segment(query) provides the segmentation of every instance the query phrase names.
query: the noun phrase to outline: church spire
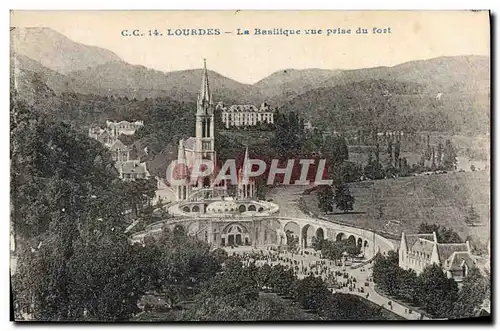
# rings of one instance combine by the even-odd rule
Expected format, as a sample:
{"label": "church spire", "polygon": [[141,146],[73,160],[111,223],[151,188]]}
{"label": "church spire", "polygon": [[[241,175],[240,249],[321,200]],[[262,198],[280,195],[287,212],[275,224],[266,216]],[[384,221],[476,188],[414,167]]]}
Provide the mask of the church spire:
{"label": "church spire", "polygon": [[179,142],[178,151],[178,162],[185,162],[185,155],[184,142],[182,138]]}
{"label": "church spire", "polygon": [[246,146],[244,160],[244,165],[246,166],[248,163],[249,158],[248,153],[248,146]]}
{"label": "church spire", "polygon": [[208,71],[206,65],[206,59],[204,59],[204,64],[202,81],[200,93],[198,98],[201,106],[210,105],[212,104],[212,97],[210,92],[208,76]]}
{"label": "church spire", "polygon": [[244,184],[247,184],[249,180],[248,176],[251,170],[251,165],[249,161],[248,149],[248,145],[245,150],[245,153],[242,168],[242,177]]}

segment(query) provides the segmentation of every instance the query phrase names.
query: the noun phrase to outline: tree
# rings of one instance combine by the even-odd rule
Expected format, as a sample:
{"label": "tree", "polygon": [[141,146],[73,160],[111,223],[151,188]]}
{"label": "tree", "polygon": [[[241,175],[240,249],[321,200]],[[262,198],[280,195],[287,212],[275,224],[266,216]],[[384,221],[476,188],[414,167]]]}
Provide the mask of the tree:
{"label": "tree", "polygon": [[454,147],[449,139],[447,139],[445,143],[445,145],[443,155],[443,167],[447,170],[454,170],[456,169],[457,161],[457,154]]}
{"label": "tree", "polygon": [[468,225],[475,225],[479,220],[479,216],[471,203],[471,205],[465,219],[465,223]]}
{"label": "tree", "polygon": [[400,152],[400,148],[401,148],[399,139],[397,139],[395,144],[394,151],[394,155],[395,167],[398,168],[399,164],[398,159],[399,161]]}
{"label": "tree", "polygon": [[[137,299],[144,290],[141,272],[137,264],[137,253],[123,233],[125,226],[122,213],[125,209],[119,180],[109,152],[97,142],[75,131],[67,124],[55,121],[38,113],[14,99],[11,110],[11,140],[13,221],[20,253],[16,273],[13,278],[17,306],[28,311],[34,319],[60,321],[90,319],[123,320],[129,318],[137,309]],[[112,276],[117,281],[109,285]],[[115,284],[121,284],[119,288],[114,288]]]}
{"label": "tree", "polygon": [[384,215],[384,205],[380,204],[379,204],[377,208],[377,217],[378,219],[382,219]]}
{"label": "tree", "polygon": [[402,169],[400,169],[400,172],[401,176],[409,176],[411,171],[411,168],[409,164],[408,163],[408,159],[405,157],[403,157],[402,160]]}
{"label": "tree", "polygon": [[436,224],[421,223],[418,229],[418,233],[423,233],[428,234],[436,232],[437,239],[438,243],[462,243],[463,241],[459,235],[454,231],[450,228],[442,227],[440,225]]}
{"label": "tree", "polygon": [[381,164],[375,160],[373,160],[372,152],[370,150],[368,157],[368,162],[364,168],[364,172],[365,176],[371,179],[380,179],[384,178],[384,173]]}
{"label": "tree", "polygon": [[431,170],[434,171],[436,170],[436,164],[435,155],[435,151],[434,147],[432,147],[431,158]]}
{"label": "tree", "polygon": [[257,280],[259,288],[267,287],[271,286],[270,282],[271,278],[271,266],[268,265],[270,264],[265,263],[264,265],[260,267],[257,276]]}
{"label": "tree", "polygon": [[425,165],[425,154],[422,154],[418,164],[419,164],[419,165],[422,169]]}
{"label": "tree", "polygon": [[328,172],[334,181],[334,185],[340,180],[339,176],[335,176],[335,174],[340,173],[339,169],[344,162],[347,161],[349,157],[347,143],[344,137],[332,135],[326,137],[321,150],[322,153],[327,160]]}
{"label": "tree", "polygon": [[439,141],[437,149],[437,153],[436,162],[438,167],[441,167],[442,163],[443,155],[443,148],[442,143],[443,142]]}
{"label": "tree", "polygon": [[399,290],[399,280],[402,269],[398,266],[398,257],[396,252],[390,251],[391,254],[385,257],[380,254],[376,255],[375,262],[373,268],[373,279],[379,288],[384,291],[391,295],[396,295]]}
{"label": "tree", "polygon": [[295,276],[292,269],[286,267],[280,264],[273,266],[270,274],[269,281],[272,288],[278,293],[284,295],[288,295],[292,285],[295,280]]}
{"label": "tree", "polygon": [[225,302],[232,306],[244,306],[250,301],[256,300],[258,298],[260,289],[256,278],[257,272],[256,267],[252,268],[244,267],[241,262],[233,259],[230,263],[228,259],[228,265],[224,268],[224,272],[217,275],[209,281],[209,286],[200,293],[199,298],[206,298],[208,297],[224,299]]}
{"label": "tree", "polygon": [[323,212],[327,213],[332,211],[333,209],[333,205],[332,207],[333,202],[334,194],[331,186],[327,185],[323,185],[317,190],[318,204],[319,209]]}
{"label": "tree", "polygon": [[464,278],[462,286],[458,294],[458,299],[454,304],[450,315],[454,318],[460,318],[475,317],[481,306],[484,300],[491,300],[489,292],[491,287],[489,277],[484,276],[479,270],[480,269],[474,267],[470,269],[466,277]]}
{"label": "tree", "polygon": [[410,303],[415,304],[419,304],[418,301],[417,292],[418,280],[416,272],[410,269],[408,270],[401,270],[399,278],[399,287],[396,295],[404,301]]}
{"label": "tree", "polygon": [[323,306],[324,303],[327,299],[330,293],[327,288],[325,282],[319,277],[315,277],[310,275],[301,280],[297,280],[297,284],[295,287],[294,299],[302,305],[306,309],[312,309],[316,310]]}
{"label": "tree", "polygon": [[431,160],[431,150],[430,141],[430,137],[431,136],[427,135],[426,148],[424,155],[426,160],[429,161]]}
{"label": "tree", "polygon": [[336,261],[340,260],[344,251],[344,246],[342,242],[336,241],[324,240],[322,246],[321,250],[321,254],[325,257],[331,260]]}
{"label": "tree", "polygon": [[130,207],[136,217],[138,217],[144,213],[149,205],[151,201],[154,197],[156,193],[157,186],[155,178],[150,178],[148,179],[139,179],[132,181],[122,182],[123,191],[126,198],[126,202]]}
{"label": "tree", "polygon": [[351,243],[346,247],[346,251],[348,255],[351,259],[353,259],[358,256],[361,252],[361,247],[359,246],[354,242],[354,243],[355,244]]}
{"label": "tree", "polygon": [[325,240],[322,238],[318,238],[315,236],[313,236],[312,239],[312,248],[317,251],[321,251]]}
{"label": "tree", "polygon": [[336,183],[346,183],[355,182],[359,180],[363,173],[363,171],[361,165],[354,163],[355,162],[344,161],[339,167],[337,172],[335,173],[337,178],[337,179],[333,181]]}
{"label": "tree", "polygon": [[305,140],[305,137],[303,121],[296,112],[283,113],[277,112],[274,117],[275,119],[274,123],[275,125],[274,135],[271,144],[277,153],[284,156],[296,155],[300,151]]}
{"label": "tree", "polygon": [[418,293],[419,301],[427,312],[438,317],[448,317],[449,313],[454,301],[456,301],[458,292],[458,287],[456,283],[453,279],[448,279],[439,266],[435,264],[432,264],[424,269],[418,278]]}
{"label": "tree", "polygon": [[296,251],[299,246],[299,238],[293,234],[293,232],[289,230],[286,230],[285,232],[286,238],[286,242],[288,251]]}
{"label": "tree", "polygon": [[103,321],[126,320],[138,312],[137,302],[145,292],[146,279],[146,272],[150,270],[138,259],[143,249],[139,246],[132,246],[124,240],[119,245],[114,241],[107,240],[86,242],[78,245],[81,249],[77,249],[69,262],[68,275],[70,281],[68,285],[70,319],[85,316],[89,320]]}
{"label": "tree", "polygon": [[335,193],[334,202],[336,205],[337,209],[339,209],[345,212],[348,212],[349,210],[353,210],[353,206],[355,201],[355,199],[351,194],[349,188],[346,184],[342,184],[338,186],[337,186],[335,190]]}
{"label": "tree", "polygon": [[392,141],[390,138],[388,141],[387,149],[387,153],[390,159],[392,160],[392,154],[393,150]]}

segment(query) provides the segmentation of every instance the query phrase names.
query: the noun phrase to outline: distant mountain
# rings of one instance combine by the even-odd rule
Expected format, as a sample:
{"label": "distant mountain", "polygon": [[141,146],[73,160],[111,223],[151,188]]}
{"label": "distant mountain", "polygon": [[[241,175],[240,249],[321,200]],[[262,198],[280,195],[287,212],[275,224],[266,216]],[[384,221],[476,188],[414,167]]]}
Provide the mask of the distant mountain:
{"label": "distant mountain", "polygon": [[460,91],[469,92],[488,93],[490,88],[490,58],[486,56],[457,56],[441,57],[425,60],[411,61],[391,67],[379,67],[363,69],[349,70],[344,70],[338,75],[333,76],[323,83],[326,86],[346,85],[354,82],[358,82],[371,79],[378,79],[418,83],[426,86],[428,92],[445,93],[447,92],[452,93]]}
{"label": "distant mountain", "polygon": [[304,118],[311,120],[313,124],[326,130],[346,131],[363,129],[423,131],[467,131],[471,133],[481,133],[488,132],[490,120],[489,116],[490,108],[489,94],[483,91],[471,92],[458,91],[454,92],[445,92],[439,95],[436,91],[445,91],[442,86],[438,89],[436,85],[381,79],[366,79],[361,81],[314,89],[297,96],[281,105],[280,111],[288,112],[292,111],[299,112]]}
{"label": "distant mountain", "polygon": [[[265,101],[283,111],[297,111],[315,124],[329,126],[341,130],[370,127],[396,129],[411,127],[417,130],[448,130],[487,131],[490,123],[490,57],[473,55],[436,58],[409,62],[391,67],[379,67],[353,70],[289,69],[278,71],[252,85],[243,84],[210,70],[210,85],[215,102],[222,101],[227,104],[259,104]],[[201,69],[164,72],[126,63],[113,53],[105,49],[76,43],[56,31],[46,28],[27,28],[12,30],[12,52],[13,82],[17,86],[20,97],[25,91],[29,100],[38,92],[44,95],[75,93],[71,98],[76,100],[84,95],[112,100],[151,99],[166,98],[186,103],[195,103],[199,91],[202,74]],[[81,109],[78,114],[82,119],[86,117]]]}
{"label": "distant mountain", "polygon": [[[189,102],[195,101],[201,85],[202,69],[169,72],[167,73],[151,69],[138,65],[133,65],[122,62],[112,62],[102,65],[70,73],[66,76],[76,85],[84,87],[89,91],[103,95],[118,95],[139,98],[170,97],[177,100]],[[253,86],[240,83],[209,70],[210,85],[215,101],[236,102],[256,102],[260,100],[258,91]]]}
{"label": "distant mountain", "polygon": [[269,101],[278,104],[290,98],[313,89],[326,86],[330,86],[330,83],[326,82],[329,78],[335,77],[341,74],[342,70],[312,69],[305,69],[301,70],[289,69],[285,69],[274,73],[261,80],[253,85],[255,88],[259,89],[263,97]]}
{"label": "distant mountain", "polygon": [[[25,78],[30,77],[31,81],[36,73],[37,79],[42,82],[55,93],[72,92],[83,93],[85,94],[90,92],[90,91],[74,83],[66,76],[48,68],[43,66],[38,62],[29,58],[29,57],[11,52],[10,60],[11,62],[11,67],[14,79],[18,80],[18,84],[32,84]],[[18,87],[18,92],[23,93],[23,88]],[[21,73],[25,73],[22,76]]]}
{"label": "distant mountain", "polygon": [[16,28],[11,31],[11,43],[12,49],[15,53],[23,55],[38,62],[43,66],[62,74],[77,70],[80,70],[111,62],[123,62],[118,56],[109,50],[93,46],[86,45],[72,41],[64,35],[49,28],[40,28]]}

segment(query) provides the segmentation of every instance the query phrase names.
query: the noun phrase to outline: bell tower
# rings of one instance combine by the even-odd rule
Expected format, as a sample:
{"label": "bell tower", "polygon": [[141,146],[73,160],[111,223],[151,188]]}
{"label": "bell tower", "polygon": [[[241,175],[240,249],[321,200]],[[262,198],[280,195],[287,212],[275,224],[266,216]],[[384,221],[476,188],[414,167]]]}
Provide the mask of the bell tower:
{"label": "bell tower", "polygon": [[212,97],[210,90],[207,67],[206,66],[206,61],[204,58],[204,64],[201,88],[197,102],[196,125],[196,157],[199,159],[211,160],[216,163],[215,143],[214,108]]}

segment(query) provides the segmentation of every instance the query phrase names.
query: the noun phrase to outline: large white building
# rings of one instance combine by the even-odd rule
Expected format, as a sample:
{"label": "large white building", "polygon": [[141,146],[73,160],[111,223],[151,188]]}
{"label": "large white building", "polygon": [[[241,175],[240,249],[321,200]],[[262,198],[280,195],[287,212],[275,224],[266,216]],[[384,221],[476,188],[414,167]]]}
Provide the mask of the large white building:
{"label": "large white building", "polygon": [[469,269],[477,265],[475,259],[471,253],[470,245],[468,241],[464,243],[438,243],[437,236],[435,232],[431,234],[405,234],[403,231],[399,249],[399,266],[404,269],[411,269],[415,270],[417,274],[421,273],[426,267],[435,264],[441,267],[448,278],[452,278],[459,283],[467,276]]}
{"label": "large white building", "polygon": [[135,122],[123,121],[118,122],[116,121],[107,121],[106,124],[108,128],[112,133],[113,137],[118,137],[123,134],[124,135],[133,135],[140,128],[144,126],[144,125],[143,121],[133,121]]}
{"label": "large white building", "polygon": [[245,126],[256,126],[262,123],[274,123],[274,111],[269,104],[264,102],[259,108],[253,105],[233,105],[228,108],[221,102],[219,102],[215,110],[221,113],[222,121],[224,123],[226,128]]}

